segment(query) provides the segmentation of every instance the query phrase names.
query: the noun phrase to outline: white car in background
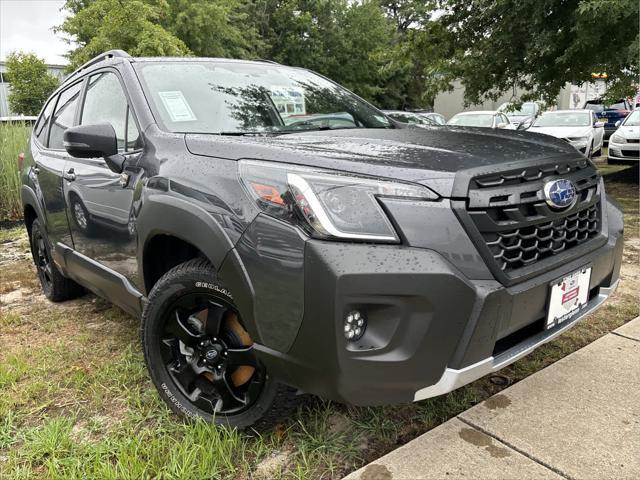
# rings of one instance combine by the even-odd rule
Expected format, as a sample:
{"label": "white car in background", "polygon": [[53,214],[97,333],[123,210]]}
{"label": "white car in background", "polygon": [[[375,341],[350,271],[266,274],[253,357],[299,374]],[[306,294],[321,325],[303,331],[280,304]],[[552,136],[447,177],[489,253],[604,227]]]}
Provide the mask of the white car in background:
{"label": "white car in background", "polygon": [[604,141],[604,131],[603,124],[598,122],[597,118],[593,111],[585,109],[577,109],[575,110],[561,110],[548,112],[544,112],[541,116],[537,118],[528,131],[550,135],[565,140],[586,156],[588,158],[600,155]]}
{"label": "white car in background", "polygon": [[509,120],[507,116],[503,113],[498,111],[470,111],[466,112],[462,112],[455,115],[447,122],[447,125],[456,126],[461,126],[506,129],[515,130],[516,128]]}
{"label": "white car in background", "polygon": [[629,114],[618,126],[617,130],[609,137],[608,155],[607,159],[608,163],[625,163],[631,161],[640,161],[640,109],[636,109]]}

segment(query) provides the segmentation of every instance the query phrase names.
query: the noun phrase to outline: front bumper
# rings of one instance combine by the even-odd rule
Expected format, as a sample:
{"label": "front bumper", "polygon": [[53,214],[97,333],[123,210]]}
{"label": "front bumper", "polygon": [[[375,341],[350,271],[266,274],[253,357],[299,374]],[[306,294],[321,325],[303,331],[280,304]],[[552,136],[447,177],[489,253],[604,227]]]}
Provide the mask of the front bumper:
{"label": "front bumper", "polygon": [[608,153],[608,159],[618,161],[636,161],[640,160],[640,143],[617,143],[609,142]]}
{"label": "front bumper", "polygon": [[540,346],[554,339],[571,328],[579,321],[597,310],[615,290],[620,281],[616,280],[611,287],[600,287],[597,293],[577,315],[552,329],[538,333],[506,351],[498,355],[489,357],[462,369],[446,368],[440,380],[435,384],[416,391],[413,400],[417,401],[448,393],[482,377],[500,370],[532,352]]}
{"label": "front bumper", "polygon": [[[462,254],[463,245],[458,245],[460,253],[448,256],[427,248],[307,241],[304,250],[304,299],[303,318],[294,340],[287,351],[280,351],[262,344],[256,344],[261,360],[276,377],[300,390],[334,400],[357,405],[373,405],[408,402],[443,394],[510,364],[571,327],[602,304],[616,286],[622,255],[622,213],[612,204],[605,201],[605,212],[609,217],[606,243],[561,265],[508,287],[480,273],[472,280],[461,271],[472,272],[469,263],[483,262],[477,254]],[[544,330],[550,283],[586,265],[592,268],[588,305],[574,317],[551,330]],[[354,310],[366,312],[369,326],[363,338],[354,344],[345,341],[343,329],[345,315]],[[447,232],[453,241],[458,236],[456,227]]]}

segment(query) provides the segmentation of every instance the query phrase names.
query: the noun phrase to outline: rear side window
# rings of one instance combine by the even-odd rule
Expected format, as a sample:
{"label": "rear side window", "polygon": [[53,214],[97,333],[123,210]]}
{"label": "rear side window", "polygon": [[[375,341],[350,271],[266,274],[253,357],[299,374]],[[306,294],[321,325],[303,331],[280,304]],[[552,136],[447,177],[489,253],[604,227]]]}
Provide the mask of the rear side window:
{"label": "rear side window", "polygon": [[131,150],[139,148],[140,138],[138,129],[128,106],[127,100],[121,85],[116,75],[111,72],[103,72],[90,77],[81,120],[81,124],[86,125],[107,122],[113,126],[116,133],[119,150]]}
{"label": "rear side window", "polygon": [[46,147],[47,145],[47,137],[49,120],[54,106],[56,102],[57,97],[53,97],[48,103],[43,110],[34,128],[34,134],[40,143]]}
{"label": "rear side window", "polygon": [[81,91],[82,82],[79,82],[61,93],[54,112],[50,128],[49,141],[48,148],[64,150],[63,139],[64,131],[74,124],[75,115]]}

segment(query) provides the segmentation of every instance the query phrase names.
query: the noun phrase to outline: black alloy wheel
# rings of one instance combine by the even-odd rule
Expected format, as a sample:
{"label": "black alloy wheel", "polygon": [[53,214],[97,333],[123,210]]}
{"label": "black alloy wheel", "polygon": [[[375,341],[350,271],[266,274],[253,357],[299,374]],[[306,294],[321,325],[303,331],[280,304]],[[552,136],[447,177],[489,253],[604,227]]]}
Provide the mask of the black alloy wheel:
{"label": "black alloy wheel", "polygon": [[252,345],[242,338],[244,329],[239,325],[237,312],[228,304],[218,297],[204,293],[191,293],[178,298],[167,311],[164,321],[164,327],[160,336],[162,357],[168,373],[179,390],[199,409],[212,415],[226,415],[239,413],[251,406],[259,396],[263,387],[265,376],[258,364]]}
{"label": "black alloy wheel", "polygon": [[46,294],[52,290],[53,278],[53,268],[48,248],[46,246],[46,240],[38,227],[33,233],[32,243],[34,262],[36,266],[37,273],[43,289]]}

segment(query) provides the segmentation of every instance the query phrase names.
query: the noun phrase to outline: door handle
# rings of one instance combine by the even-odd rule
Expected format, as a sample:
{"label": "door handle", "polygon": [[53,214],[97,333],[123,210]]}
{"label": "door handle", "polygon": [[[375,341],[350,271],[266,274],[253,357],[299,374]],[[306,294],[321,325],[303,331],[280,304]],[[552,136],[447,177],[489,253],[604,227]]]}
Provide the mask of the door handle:
{"label": "door handle", "polygon": [[74,170],[75,169],[71,168],[64,173],[63,174],[63,178],[68,181],[73,181],[76,179],[76,175]]}

